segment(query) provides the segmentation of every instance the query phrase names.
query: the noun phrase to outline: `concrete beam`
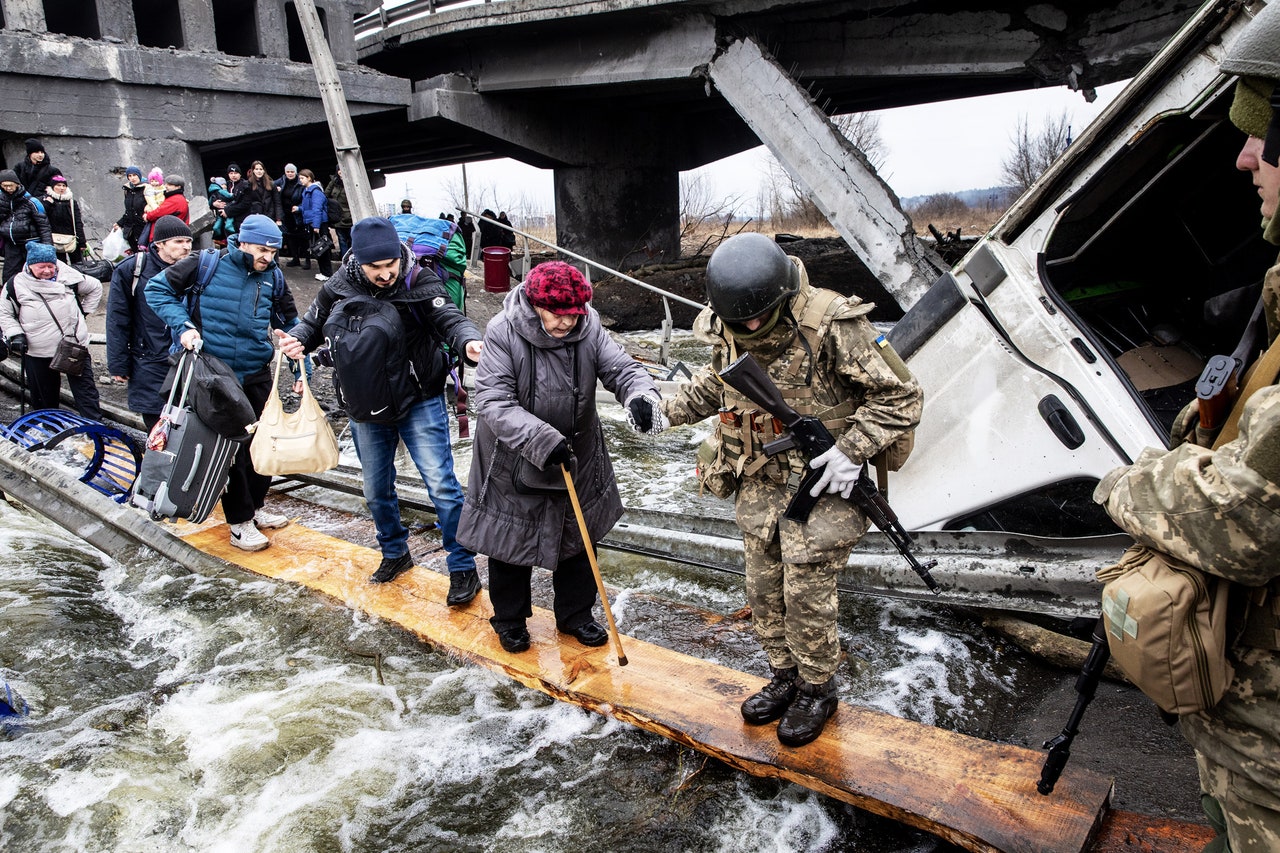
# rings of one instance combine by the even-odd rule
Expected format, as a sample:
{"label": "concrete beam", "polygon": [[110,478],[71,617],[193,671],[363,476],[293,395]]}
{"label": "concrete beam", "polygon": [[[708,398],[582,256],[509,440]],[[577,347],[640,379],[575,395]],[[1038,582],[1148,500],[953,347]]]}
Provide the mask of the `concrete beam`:
{"label": "concrete beam", "polygon": [[207,0],[178,0],[182,27],[183,49],[189,51],[216,51],[216,34],[212,4]]}
{"label": "concrete beam", "polygon": [[811,198],[872,273],[895,298],[904,311],[911,307],[947,266],[917,240],[913,228],[892,190],[883,182],[852,143],[842,136],[802,89],[753,40],[747,39],[732,42],[708,69],[715,86],[799,184],[809,190]]}
{"label": "concrete beam", "polygon": [[47,24],[42,0],[0,0],[0,4],[3,8],[5,28],[39,33],[47,30]]}
{"label": "concrete beam", "polygon": [[680,237],[678,172],[669,168],[622,165],[557,168],[554,173],[555,207],[558,245],[616,269],[627,270],[643,264],[679,258]]}

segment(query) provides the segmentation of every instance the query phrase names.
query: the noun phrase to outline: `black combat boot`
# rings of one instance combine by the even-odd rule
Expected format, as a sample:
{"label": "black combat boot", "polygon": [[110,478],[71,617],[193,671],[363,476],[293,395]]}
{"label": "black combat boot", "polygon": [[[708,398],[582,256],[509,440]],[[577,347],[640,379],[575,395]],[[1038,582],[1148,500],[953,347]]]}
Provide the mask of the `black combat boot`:
{"label": "black combat boot", "polygon": [[784,669],[771,668],[773,676],[769,683],[742,703],[741,714],[746,722],[753,725],[760,725],[772,722],[781,718],[796,696],[799,683],[797,666]]}
{"label": "black combat boot", "polygon": [[778,725],[777,735],[780,742],[789,746],[802,746],[815,740],[822,732],[826,721],[835,713],[838,704],[834,677],[821,684],[811,684],[800,680],[798,695],[793,703],[787,708]]}

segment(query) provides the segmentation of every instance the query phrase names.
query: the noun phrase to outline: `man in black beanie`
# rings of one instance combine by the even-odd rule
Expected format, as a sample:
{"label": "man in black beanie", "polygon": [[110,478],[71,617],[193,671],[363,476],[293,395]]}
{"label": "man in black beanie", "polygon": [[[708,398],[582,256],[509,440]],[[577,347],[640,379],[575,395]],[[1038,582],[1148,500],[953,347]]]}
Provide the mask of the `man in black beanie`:
{"label": "man in black beanie", "polygon": [[[352,227],[351,250],[343,265],[321,288],[310,308],[289,334],[277,331],[285,355],[296,360],[328,339],[340,396],[346,407],[362,470],[363,492],[376,527],[383,559],[370,581],[386,583],[413,565],[395,491],[395,453],[402,440],[418,469],[437,512],[450,574],[449,606],[465,605],[481,590],[473,553],[455,541],[464,498],[453,468],[444,382],[450,363],[439,342],[446,342],[451,352],[475,364],[482,348],[480,330],[457,309],[434,271],[418,265],[388,219],[370,216]],[[380,351],[374,343],[381,335],[346,333],[346,318],[356,319],[367,329],[381,329],[400,338]]]}
{"label": "man in black beanie", "polygon": [[106,325],[108,374],[118,383],[128,383],[128,407],[140,415],[149,431],[159,419],[166,398],[161,389],[169,368],[168,355],[172,339],[168,328],[148,304],[145,295],[145,285],[149,280],[189,254],[192,249],[192,231],[182,220],[173,215],[165,215],[156,220],[147,250],[129,256],[114,269],[108,299]]}

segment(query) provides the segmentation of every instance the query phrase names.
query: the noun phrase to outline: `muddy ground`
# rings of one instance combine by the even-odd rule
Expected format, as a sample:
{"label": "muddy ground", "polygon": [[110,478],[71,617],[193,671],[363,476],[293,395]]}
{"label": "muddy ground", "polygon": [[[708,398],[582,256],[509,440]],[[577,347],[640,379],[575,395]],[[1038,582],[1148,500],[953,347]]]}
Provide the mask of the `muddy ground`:
{"label": "muddy ground", "polygon": [[[1128,684],[1108,681],[1101,685],[1072,750],[1070,765],[1113,776],[1117,780],[1114,807],[1162,817],[1202,822],[1193,754],[1176,729],[1165,724],[1152,703]],[[1028,659],[1028,666],[1039,666],[1038,688],[1034,693],[1013,698],[1006,714],[998,714],[992,738],[1035,749],[1062,730],[1074,706],[1076,672]],[[594,304],[616,329],[653,328],[661,314],[660,299],[637,295],[636,288],[613,282],[602,282]],[[803,257],[816,284],[833,287],[857,263],[840,241],[819,239],[786,246],[789,252]],[[701,301],[702,297],[702,262],[645,272],[642,279]],[[485,292],[478,267],[468,281],[468,314],[481,326],[499,310],[505,294]],[[286,275],[301,310],[309,305],[320,285],[312,271],[290,268]],[[18,404],[5,383],[0,383],[0,421],[8,423],[18,416]],[[333,402],[326,370],[320,367],[313,385],[318,397],[329,405]],[[99,384],[103,398],[124,407],[125,388]],[[673,306],[677,325],[687,325],[694,313]],[[95,366],[104,364],[103,347],[92,347]],[[90,319],[96,331],[103,330],[101,312]],[[894,304],[867,292],[873,302]]]}

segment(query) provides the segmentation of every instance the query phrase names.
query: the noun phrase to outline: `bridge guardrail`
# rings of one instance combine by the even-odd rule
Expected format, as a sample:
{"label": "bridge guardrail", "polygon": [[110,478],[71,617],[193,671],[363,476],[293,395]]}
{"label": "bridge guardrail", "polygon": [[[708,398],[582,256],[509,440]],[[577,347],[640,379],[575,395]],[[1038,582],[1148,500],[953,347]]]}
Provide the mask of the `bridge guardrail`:
{"label": "bridge guardrail", "polygon": [[[356,18],[354,22],[355,38],[359,39],[373,34],[392,25],[420,16],[433,14],[443,6],[476,5],[481,0],[414,0],[389,10],[383,3],[376,11]],[[493,0],[482,0],[486,5]]]}

